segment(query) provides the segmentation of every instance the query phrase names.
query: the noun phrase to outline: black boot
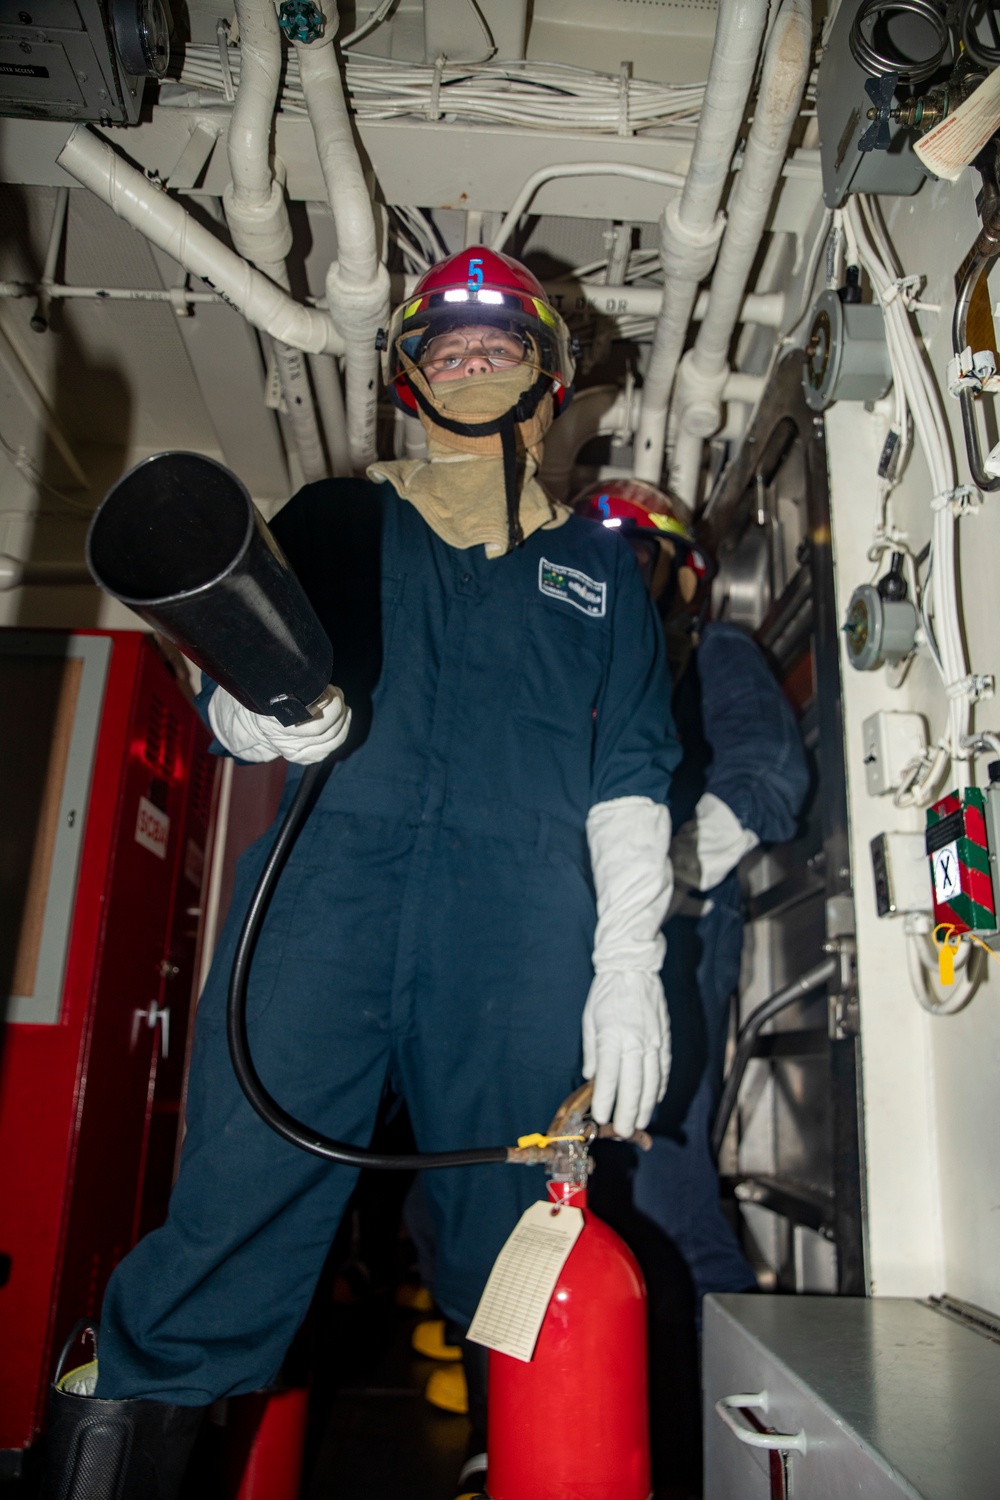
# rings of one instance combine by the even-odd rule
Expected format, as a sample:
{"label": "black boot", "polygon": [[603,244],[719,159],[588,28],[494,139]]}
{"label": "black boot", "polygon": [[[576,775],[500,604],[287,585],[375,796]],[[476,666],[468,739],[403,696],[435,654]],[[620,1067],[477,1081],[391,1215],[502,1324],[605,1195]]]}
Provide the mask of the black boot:
{"label": "black boot", "polygon": [[83,1371],[75,1371],[52,1386],[40,1500],[174,1500],[179,1494],[189,1457],[204,1414],[204,1407],[182,1407],[145,1399],[109,1400],[82,1393],[88,1385]]}
{"label": "black boot", "polygon": [[458,1500],[477,1500],[485,1495],[487,1459],[486,1450],[487,1422],[487,1387],[488,1351],[483,1345],[471,1343],[463,1336],[459,1339],[468,1390],[468,1413],[471,1430],[464,1464],[460,1474],[457,1489]]}

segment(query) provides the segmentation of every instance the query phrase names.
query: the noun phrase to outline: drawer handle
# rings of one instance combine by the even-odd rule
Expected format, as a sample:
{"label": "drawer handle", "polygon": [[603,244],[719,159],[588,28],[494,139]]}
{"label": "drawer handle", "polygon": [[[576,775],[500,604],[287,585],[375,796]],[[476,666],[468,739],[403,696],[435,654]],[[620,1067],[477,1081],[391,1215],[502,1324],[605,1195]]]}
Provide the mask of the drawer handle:
{"label": "drawer handle", "polygon": [[807,1445],[805,1431],[794,1434],[761,1432],[741,1421],[735,1413],[741,1408],[757,1409],[766,1413],[768,1409],[768,1397],[765,1391],[754,1394],[736,1394],[724,1397],[715,1403],[716,1413],[739,1440],[746,1445],[770,1451],[796,1451],[805,1454]]}

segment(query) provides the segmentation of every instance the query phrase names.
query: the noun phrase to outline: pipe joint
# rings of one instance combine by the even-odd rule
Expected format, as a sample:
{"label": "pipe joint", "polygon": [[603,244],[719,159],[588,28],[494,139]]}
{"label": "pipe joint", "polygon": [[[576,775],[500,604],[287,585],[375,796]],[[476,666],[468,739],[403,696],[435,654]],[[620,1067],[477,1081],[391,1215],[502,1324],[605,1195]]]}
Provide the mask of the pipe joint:
{"label": "pipe joint", "polygon": [[694,437],[708,438],[717,430],[721,422],[723,394],[728,373],[726,369],[707,373],[699,368],[693,357],[693,351],[689,351],[682,359],[678,370],[675,399],[681,429]]}
{"label": "pipe joint", "polygon": [[114,151],[109,143],[81,125],[73,129],[56,162],[109,206],[116,214],[195,275],[201,277],[250,322],[284,342],[315,353],[341,353],[344,346],[328,314],[296,303],[282,290],[188,214],[180,203],[158,188]]}
{"label": "pipe joint", "polygon": [[693,438],[708,439],[718,430],[722,418],[721,403],[715,402],[708,398],[700,398],[692,401],[682,409],[682,418],[684,430]]}
{"label": "pipe joint", "polygon": [[273,265],[285,261],[292,247],[292,233],[287,206],[282,186],[278,180],[272,179],[268,198],[264,201],[248,197],[239,191],[233,183],[227,184],[223,191],[224,208],[234,245],[239,254],[257,266]]}
{"label": "pipe joint", "polygon": [[368,283],[359,285],[345,278],[338,260],[330,265],[326,280],[326,292],[329,312],[348,345],[356,340],[370,338],[372,351],[377,330],[387,325],[390,307],[390,279],[388,271],[381,262],[376,263],[375,275]]}
{"label": "pipe joint", "polygon": [[661,262],[667,279],[682,277],[697,283],[705,279],[713,268],[720,243],[726,228],[727,219],[723,212],[718,213],[710,226],[701,228],[686,222],[681,214],[681,200],[679,196],[669,200],[664,212],[661,241]]}

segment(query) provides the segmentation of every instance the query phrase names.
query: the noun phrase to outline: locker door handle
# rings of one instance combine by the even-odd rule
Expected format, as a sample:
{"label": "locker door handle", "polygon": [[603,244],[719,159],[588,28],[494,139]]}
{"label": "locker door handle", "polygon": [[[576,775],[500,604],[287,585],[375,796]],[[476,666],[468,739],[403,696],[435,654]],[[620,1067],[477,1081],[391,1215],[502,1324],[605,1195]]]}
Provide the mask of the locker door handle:
{"label": "locker door handle", "polygon": [[715,1411],[740,1442],[753,1447],[773,1451],[795,1451],[805,1454],[807,1447],[806,1435],[804,1431],[793,1434],[760,1431],[742,1422],[735,1413],[741,1408],[757,1409],[766,1413],[768,1409],[768,1397],[766,1391],[753,1394],[736,1394],[724,1397],[715,1403]]}
{"label": "locker door handle", "polygon": [[134,1009],[131,1037],[131,1049],[134,1050],[143,1020],[150,1029],[154,1029],[159,1025],[161,1029],[161,1057],[165,1060],[169,1057],[170,1025],[170,1007],[159,1007],[155,999],[150,1002],[148,1009]]}

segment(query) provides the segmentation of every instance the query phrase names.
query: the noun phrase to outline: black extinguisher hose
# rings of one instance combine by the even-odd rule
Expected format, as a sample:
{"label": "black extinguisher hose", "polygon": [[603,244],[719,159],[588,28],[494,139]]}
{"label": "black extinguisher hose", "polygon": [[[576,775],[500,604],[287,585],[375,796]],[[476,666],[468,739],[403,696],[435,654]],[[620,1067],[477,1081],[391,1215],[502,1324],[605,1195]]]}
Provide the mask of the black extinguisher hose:
{"label": "black extinguisher hose", "polygon": [[238,1082],[252,1107],[268,1126],[288,1142],[312,1154],[344,1165],[391,1170],[429,1169],[501,1163],[508,1161],[508,1148],[503,1146],[421,1154],[390,1155],[336,1141],[298,1121],[273,1098],[262,1082],[250,1054],[246,1012],[248,979],[258,937],[274,890],[319,786],[329,771],[328,761],[307,767],[282,822],[252,896],[239,935],[229,985],[227,1013],[227,1031],[230,1054]]}

